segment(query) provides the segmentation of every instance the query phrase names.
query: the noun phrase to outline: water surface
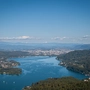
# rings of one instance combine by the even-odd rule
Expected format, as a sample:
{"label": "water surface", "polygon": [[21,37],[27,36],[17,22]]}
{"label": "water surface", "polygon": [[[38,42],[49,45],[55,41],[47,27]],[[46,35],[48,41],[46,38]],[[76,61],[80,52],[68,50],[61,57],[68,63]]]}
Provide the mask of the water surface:
{"label": "water surface", "polygon": [[23,87],[29,85],[30,85],[35,82],[42,80],[44,80],[48,78],[55,77],[71,76],[72,76],[79,79],[87,78],[84,75],[70,71],[66,69],[66,68],[59,65],[58,66],[59,62],[59,61],[54,58],[56,57],[41,56],[31,56],[33,57],[18,58],[13,58],[13,60],[15,60],[19,62],[20,62],[21,66],[20,64],[19,68],[22,68],[22,74],[18,76],[4,75],[0,75],[0,90],[22,90]]}

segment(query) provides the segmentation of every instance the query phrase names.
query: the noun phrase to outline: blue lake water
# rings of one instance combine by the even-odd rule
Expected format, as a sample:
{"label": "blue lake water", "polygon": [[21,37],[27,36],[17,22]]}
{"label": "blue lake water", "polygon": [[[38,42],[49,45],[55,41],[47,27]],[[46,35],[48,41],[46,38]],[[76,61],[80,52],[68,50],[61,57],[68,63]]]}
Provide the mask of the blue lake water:
{"label": "blue lake water", "polygon": [[66,68],[59,65],[58,66],[59,62],[59,61],[54,58],[56,57],[41,56],[30,56],[32,57],[18,58],[13,58],[13,60],[15,60],[19,62],[20,62],[21,66],[20,64],[19,68],[22,68],[22,74],[18,76],[4,75],[0,75],[0,90],[22,90],[23,87],[28,85],[32,85],[31,84],[38,81],[48,79],[46,78],[57,77],[72,76],[76,78],[81,79],[85,78],[87,77],[81,74],[70,71],[66,69]]}

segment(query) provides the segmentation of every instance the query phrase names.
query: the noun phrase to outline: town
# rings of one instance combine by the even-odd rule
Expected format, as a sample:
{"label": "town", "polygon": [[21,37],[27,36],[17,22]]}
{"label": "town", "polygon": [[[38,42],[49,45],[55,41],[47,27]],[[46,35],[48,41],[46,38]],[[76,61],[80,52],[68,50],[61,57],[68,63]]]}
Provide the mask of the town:
{"label": "town", "polygon": [[69,52],[73,50],[61,49],[62,50],[56,49],[45,50],[39,49],[37,50],[27,50],[27,53],[28,51],[30,55],[41,56],[39,55],[44,56],[56,56],[62,54],[68,53]]}

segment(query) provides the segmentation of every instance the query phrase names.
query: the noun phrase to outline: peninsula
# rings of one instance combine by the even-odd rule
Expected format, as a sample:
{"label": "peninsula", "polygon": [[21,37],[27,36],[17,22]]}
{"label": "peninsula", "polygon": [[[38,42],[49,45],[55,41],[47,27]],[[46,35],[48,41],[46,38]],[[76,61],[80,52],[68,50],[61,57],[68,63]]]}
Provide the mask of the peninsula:
{"label": "peninsula", "polygon": [[79,73],[84,74],[87,76],[90,76],[90,50],[78,50],[74,51],[64,54],[57,56],[57,59],[60,60],[60,65],[64,66],[68,69]]}
{"label": "peninsula", "polygon": [[21,64],[20,63],[13,60],[7,60],[14,57],[19,57],[29,55],[25,52],[19,51],[0,51],[0,74],[4,74],[13,75],[17,75],[21,74],[22,70],[23,69],[17,68],[15,67]]}

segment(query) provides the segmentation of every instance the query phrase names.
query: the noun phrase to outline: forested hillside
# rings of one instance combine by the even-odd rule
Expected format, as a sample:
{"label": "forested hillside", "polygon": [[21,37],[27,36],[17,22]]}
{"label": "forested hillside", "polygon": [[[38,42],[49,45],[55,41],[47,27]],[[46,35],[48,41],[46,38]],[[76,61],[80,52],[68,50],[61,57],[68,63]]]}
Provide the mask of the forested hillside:
{"label": "forested hillside", "polygon": [[90,90],[90,80],[89,79],[85,81],[86,80],[78,80],[72,77],[64,77],[62,78],[52,78],[42,81],[36,83],[31,85],[32,86],[27,86],[22,90]]}
{"label": "forested hillside", "polygon": [[60,65],[65,66],[67,69],[77,72],[88,75],[89,77],[90,75],[90,50],[75,50],[77,51],[73,51],[66,54],[60,55],[56,58],[59,60],[60,60]]}

